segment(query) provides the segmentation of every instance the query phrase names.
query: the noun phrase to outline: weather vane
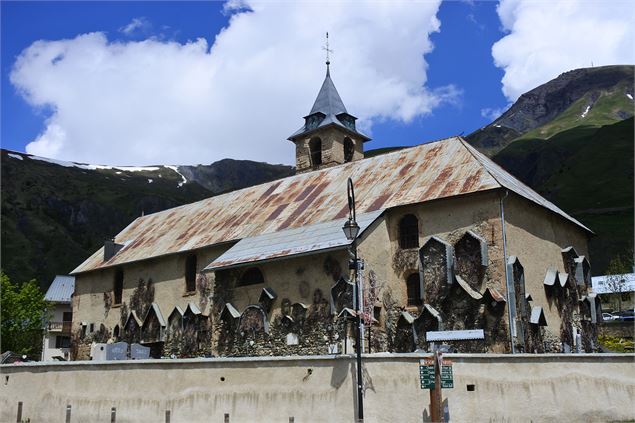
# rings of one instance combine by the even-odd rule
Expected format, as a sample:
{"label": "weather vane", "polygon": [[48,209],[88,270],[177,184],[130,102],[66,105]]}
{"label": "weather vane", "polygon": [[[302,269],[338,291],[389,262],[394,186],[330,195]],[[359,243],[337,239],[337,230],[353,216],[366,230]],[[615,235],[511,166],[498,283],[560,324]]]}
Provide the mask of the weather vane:
{"label": "weather vane", "polygon": [[329,53],[333,53],[333,50],[329,49],[329,36],[327,31],[326,34],[326,45],[321,48],[326,51],[326,61],[327,69],[330,64],[330,58]]}

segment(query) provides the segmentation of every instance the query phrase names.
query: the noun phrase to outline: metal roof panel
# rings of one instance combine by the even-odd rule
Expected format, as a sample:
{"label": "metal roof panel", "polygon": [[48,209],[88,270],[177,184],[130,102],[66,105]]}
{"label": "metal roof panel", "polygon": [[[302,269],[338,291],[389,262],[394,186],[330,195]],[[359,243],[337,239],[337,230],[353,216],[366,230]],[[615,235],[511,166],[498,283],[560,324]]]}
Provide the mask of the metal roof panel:
{"label": "metal roof panel", "polygon": [[75,283],[75,276],[57,275],[45,294],[45,300],[47,301],[59,303],[71,303],[71,297],[74,291]]}
{"label": "metal roof panel", "polygon": [[[206,267],[205,270],[214,270],[267,260],[340,247],[350,245],[351,241],[347,240],[342,230],[345,218],[337,220],[298,228],[289,229],[273,233],[260,235],[254,237],[244,238],[237,243]],[[360,228],[360,236],[379,216],[384,210],[377,211],[357,215],[357,221]]]}

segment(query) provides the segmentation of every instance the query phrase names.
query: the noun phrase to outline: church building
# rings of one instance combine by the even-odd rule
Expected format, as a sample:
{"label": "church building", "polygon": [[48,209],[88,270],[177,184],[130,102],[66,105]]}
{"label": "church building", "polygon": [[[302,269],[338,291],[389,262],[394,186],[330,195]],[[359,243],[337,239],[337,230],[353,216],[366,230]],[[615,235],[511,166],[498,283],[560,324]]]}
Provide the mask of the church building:
{"label": "church building", "polygon": [[365,352],[407,352],[430,349],[427,331],[482,329],[485,339],[449,342],[459,352],[554,352],[572,350],[595,351],[598,304],[591,290],[587,240],[593,232],[505,171],[458,136],[364,158],[364,143],[370,139],[357,129],[355,116],[349,114],[332,81],[327,62],[326,78],[302,127],[288,138],[296,147],[296,175],[137,218],[72,272],[74,276],[72,354],[75,359],[88,359],[91,343],[121,340],[150,346],[152,357],[295,355],[352,353],[354,343],[355,295],[349,250],[351,246],[342,229],[349,216],[346,184],[350,177],[354,185],[359,233],[354,242],[364,266],[360,273]]}

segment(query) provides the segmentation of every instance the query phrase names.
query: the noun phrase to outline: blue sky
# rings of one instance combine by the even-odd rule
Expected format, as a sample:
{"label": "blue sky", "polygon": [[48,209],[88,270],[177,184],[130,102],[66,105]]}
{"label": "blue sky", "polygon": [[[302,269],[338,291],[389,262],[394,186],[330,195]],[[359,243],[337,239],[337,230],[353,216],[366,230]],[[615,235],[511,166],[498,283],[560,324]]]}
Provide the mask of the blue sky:
{"label": "blue sky", "polygon": [[[547,41],[562,49],[572,42],[566,37],[558,44],[558,34],[527,34],[522,18],[537,13],[510,0],[500,7],[495,1],[456,1],[415,3],[416,11],[384,9],[389,3],[354,4],[361,17],[346,13],[346,9],[320,10],[319,16],[298,3],[282,3],[266,7],[249,0],[249,7],[228,8],[223,2],[1,2],[1,27],[2,88],[1,131],[2,147],[61,159],[112,164],[184,163],[209,162],[226,157],[293,163],[292,149],[284,139],[300,126],[323,80],[322,32],[331,30],[332,77],[350,112],[360,117],[373,139],[365,148],[412,145],[453,135],[469,133],[488,123],[521,93],[585,62],[587,50],[595,48],[587,42],[584,55],[565,60],[549,60],[546,72],[529,72],[522,48],[550,37]],[[596,63],[621,61],[628,46],[610,56],[596,56]],[[583,4],[569,13],[592,16]],[[614,39],[628,37],[631,33],[616,33]],[[24,56],[19,66],[15,62],[20,53]],[[491,52],[498,42],[496,57]],[[545,10],[551,20],[554,11]],[[602,30],[602,22],[592,24]]]}

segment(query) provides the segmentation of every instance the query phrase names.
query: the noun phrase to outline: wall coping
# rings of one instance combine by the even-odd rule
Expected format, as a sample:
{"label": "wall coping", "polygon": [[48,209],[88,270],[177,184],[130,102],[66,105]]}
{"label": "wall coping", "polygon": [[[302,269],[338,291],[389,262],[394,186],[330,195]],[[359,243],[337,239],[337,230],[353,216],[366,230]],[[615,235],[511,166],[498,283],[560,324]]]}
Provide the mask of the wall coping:
{"label": "wall coping", "polygon": [[[6,370],[10,369],[21,370],[49,368],[62,370],[66,367],[80,367],[84,368],[93,367],[149,365],[166,364],[178,365],[182,364],[265,363],[312,362],[338,360],[355,360],[355,354],[339,355],[282,356],[230,357],[171,359],[123,360],[97,361],[88,360],[80,361],[54,362],[32,362],[5,364],[0,365],[0,370]],[[458,361],[480,361],[484,362],[493,361],[507,362],[514,361],[596,361],[600,362],[605,360],[628,361],[635,363],[635,353],[591,353],[569,354],[530,354],[446,353],[442,356]],[[362,355],[363,361],[414,360],[432,356],[432,353],[375,353]]]}

